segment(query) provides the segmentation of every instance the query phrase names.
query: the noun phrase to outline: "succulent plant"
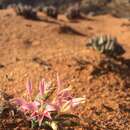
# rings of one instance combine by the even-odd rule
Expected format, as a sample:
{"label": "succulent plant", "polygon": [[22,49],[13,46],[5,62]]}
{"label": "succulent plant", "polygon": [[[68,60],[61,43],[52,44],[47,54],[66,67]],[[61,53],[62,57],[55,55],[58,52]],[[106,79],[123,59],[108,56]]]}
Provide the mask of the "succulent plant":
{"label": "succulent plant", "polygon": [[125,51],[124,50],[121,46],[122,45],[119,45],[116,38],[109,35],[98,35],[100,36],[95,36],[90,39],[87,45],[87,47],[90,47],[94,49],[99,51],[100,52],[108,55],[112,55],[115,56],[124,54]]}
{"label": "succulent plant", "polygon": [[65,15],[66,15],[67,18],[71,20],[73,19],[77,19],[81,17],[79,5],[77,3],[76,5],[69,7]]}
{"label": "succulent plant", "polygon": [[44,10],[46,12],[47,16],[57,19],[58,15],[58,9],[56,7],[52,6],[47,6],[49,7],[45,7]]}
{"label": "succulent plant", "polygon": [[32,6],[19,4],[15,6],[14,9],[17,15],[23,16],[24,17],[28,19],[37,19],[37,12],[31,7]]}

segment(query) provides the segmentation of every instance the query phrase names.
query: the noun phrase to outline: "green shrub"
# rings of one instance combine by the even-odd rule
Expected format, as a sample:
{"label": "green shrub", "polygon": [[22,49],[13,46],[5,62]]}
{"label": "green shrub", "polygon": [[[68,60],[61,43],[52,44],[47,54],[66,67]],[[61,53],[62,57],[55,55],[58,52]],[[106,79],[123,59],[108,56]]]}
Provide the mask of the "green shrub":
{"label": "green shrub", "polygon": [[65,15],[66,15],[67,18],[71,20],[74,19],[79,19],[81,16],[80,12],[80,8],[78,4],[77,4],[74,6],[69,7]]}
{"label": "green shrub", "polygon": [[16,5],[15,8],[14,8],[17,15],[22,16],[28,19],[34,19],[32,20],[37,19],[37,13],[31,6],[27,5],[18,4],[20,5]]}
{"label": "green shrub", "polygon": [[45,11],[47,15],[47,16],[57,19],[58,15],[58,9],[57,8],[53,6],[48,6],[50,7],[46,7]]}

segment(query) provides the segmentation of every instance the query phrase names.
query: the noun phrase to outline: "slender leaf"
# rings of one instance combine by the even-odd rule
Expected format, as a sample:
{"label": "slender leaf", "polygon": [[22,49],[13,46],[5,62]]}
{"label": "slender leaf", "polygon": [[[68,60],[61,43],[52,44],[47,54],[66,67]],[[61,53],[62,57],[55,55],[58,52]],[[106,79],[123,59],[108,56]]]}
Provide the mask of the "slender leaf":
{"label": "slender leaf", "polygon": [[62,122],[62,126],[67,127],[72,127],[78,126],[82,125],[78,122],[72,121],[64,121],[66,122]]}
{"label": "slender leaf", "polygon": [[75,118],[79,119],[80,118],[76,115],[72,114],[61,114],[57,117],[62,118]]}
{"label": "slender leaf", "polygon": [[51,126],[50,122],[46,121],[41,125],[48,130],[53,130],[52,126]]}
{"label": "slender leaf", "polygon": [[38,127],[38,122],[35,120],[31,120],[31,128],[35,128]]}

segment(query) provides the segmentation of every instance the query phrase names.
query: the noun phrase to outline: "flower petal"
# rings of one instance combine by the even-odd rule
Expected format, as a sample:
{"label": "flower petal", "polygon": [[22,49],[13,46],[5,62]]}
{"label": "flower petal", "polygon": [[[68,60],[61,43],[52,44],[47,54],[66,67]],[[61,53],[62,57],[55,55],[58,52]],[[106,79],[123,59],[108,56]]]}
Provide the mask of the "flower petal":
{"label": "flower petal", "polygon": [[45,115],[43,114],[39,119],[39,126],[43,125],[42,124],[43,118],[44,120]]}
{"label": "flower petal", "polygon": [[40,82],[39,89],[40,95],[43,96],[45,92],[45,83],[44,79]]}
{"label": "flower petal", "polygon": [[60,92],[61,88],[61,83],[58,72],[57,74],[57,88],[58,86],[57,90],[57,94]]}
{"label": "flower petal", "polygon": [[27,103],[25,104],[24,104],[20,107],[24,110],[31,111],[37,111],[38,107],[35,103]]}
{"label": "flower petal", "polygon": [[48,104],[47,104],[45,109],[49,112],[56,111],[57,111],[57,106],[56,105]]}
{"label": "flower petal", "polygon": [[42,124],[42,122],[45,116],[46,117],[49,119],[53,119],[52,118],[50,114],[48,111],[44,111],[40,117],[39,120],[39,126],[43,125]]}
{"label": "flower petal", "polygon": [[68,100],[72,99],[71,93],[70,92],[71,88],[67,88],[62,90],[61,90],[58,95],[58,98],[62,98],[64,100]]}
{"label": "flower petal", "polygon": [[85,102],[86,98],[85,97],[81,97],[79,98],[73,98],[71,102],[72,107],[75,107],[79,105],[80,104],[86,103]]}
{"label": "flower petal", "polygon": [[12,102],[16,102],[14,103],[20,106],[27,103],[24,99],[23,99],[17,98],[19,99],[13,99]]}
{"label": "flower petal", "polygon": [[68,101],[64,103],[61,108],[60,112],[67,112],[70,108],[71,110],[71,105],[70,101]]}
{"label": "flower petal", "polygon": [[52,118],[49,112],[45,110],[44,112],[44,116],[50,119],[52,119]]}
{"label": "flower petal", "polygon": [[32,92],[32,82],[29,80],[28,79],[26,86],[27,92],[30,96]]}

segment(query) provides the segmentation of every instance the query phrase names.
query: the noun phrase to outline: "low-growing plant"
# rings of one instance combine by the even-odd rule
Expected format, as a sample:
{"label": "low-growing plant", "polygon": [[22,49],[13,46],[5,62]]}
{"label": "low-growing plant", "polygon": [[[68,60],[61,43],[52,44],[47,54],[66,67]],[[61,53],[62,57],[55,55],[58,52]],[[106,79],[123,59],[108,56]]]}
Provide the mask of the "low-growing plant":
{"label": "low-growing plant", "polygon": [[52,6],[49,6],[44,9],[47,15],[47,16],[57,19],[58,15],[58,9],[56,7]]}
{"label": "low-growing plant", "polygon": [[37,18],[37,14],[36,10],[35,10],[29,5],[25,5],[19,4],[15,6],[14,9],[17,15],[19,15],[25,17],[27,19],[31,19],[36,20]]}
{"label": "low-growing plant", "polygon": [[121,45],[119,45],[117,39],[114,37],[109,36],[111,35],[98,35],[100,36],[95,36],[90,39],[87,45],[87,47],[90,47],[96,50],[97,50],[102,53],[109,55],[117,56],[121,55],[125,52]]}
{"label": "low-growing plant", "polygon": [[71,20],[76,19],[82,18],[81,17],[80,9],[78,4],[75,5],[70,7],[69,7],[65,15],[66,15],[67,18]]}
{"label": "low-growing plant", "polygon": [[71,87],[70,87],[63,89],[61,87],[61,83],[59,79],[59,77],[57,74],[57,87],[55,88],[52,87],[50,83],[45,82],[44,78],[40,83],[39,86],[39,92],[33,100],[32,95],[32,83],[29,81],[28,80],[27,87],[27,94],[28,99],[27,101],[23,99],[19,98],[14,99],[13,101],[18,107],[21,111],[23,111],[29,121],[31,121],[31,124],[32,128],[43,128],[47,130],[49,129],[52,130],[59,130],[63,129],[67,127],[72,127],[80,125],[78,116],[73,114],[71,110],[72,110],[77,106],[80,104],[85,102],[85,97],[74,98],[70,93]]}

